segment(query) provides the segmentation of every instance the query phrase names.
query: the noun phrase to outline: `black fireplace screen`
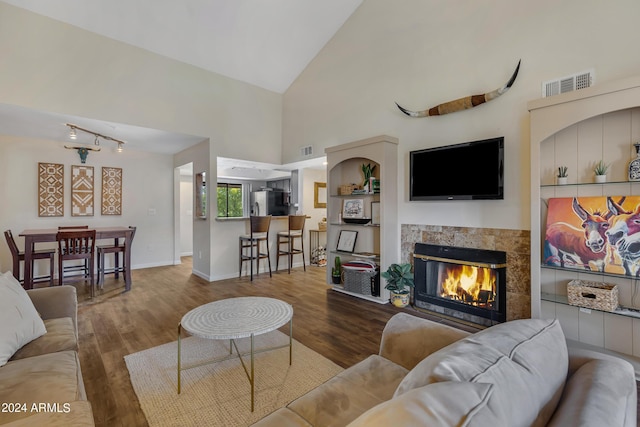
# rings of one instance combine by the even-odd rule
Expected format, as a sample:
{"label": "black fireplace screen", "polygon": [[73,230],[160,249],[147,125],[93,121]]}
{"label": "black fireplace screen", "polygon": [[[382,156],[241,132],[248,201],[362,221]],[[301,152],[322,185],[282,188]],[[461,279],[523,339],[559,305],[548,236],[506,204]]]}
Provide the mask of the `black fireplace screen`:
{"label": "black fireplace screen", "polygon": [[506,319],[506,252],[473,249],[416,243],[414,254],[415,290],[414,298],[417,306],[430,309],[444,307],[448,313],[465,319],[465,313],[473,319],[477,317],[503,323]]}

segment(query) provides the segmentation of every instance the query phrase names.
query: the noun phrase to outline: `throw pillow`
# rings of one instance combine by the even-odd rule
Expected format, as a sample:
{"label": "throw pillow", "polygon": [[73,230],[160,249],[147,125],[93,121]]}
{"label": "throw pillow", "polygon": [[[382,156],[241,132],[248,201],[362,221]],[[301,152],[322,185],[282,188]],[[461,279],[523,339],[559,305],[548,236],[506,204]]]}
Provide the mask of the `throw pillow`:
{"label": "throw pillow", "polygon": [[347,426],[350,427],[386,427],[390,426],[399,427],[432,426],[491,427],[505,425],[500,415],[491,411],[487,403],[493,392],[493,385],[484,383],[454,382],[441,382],[418,388],[371,408]]}
{"label": "throw pillow", "polygon": [[46,329],[44,324],[27,293],[13,276],[11,272],[7,272],[0,274],[0,366],[4,366],[17,350],[26,344],[46,333]]}
{"label": "throw pillow", "polygon": [[553,320],[533,319],[522,319],[499,324],[456,342],[432,354],[423,360],[405,377],[396,390],[395,397],[413,389],[428,384],[446,381],[464,381],[495,384],[496,388],[487,405],[496,412],[503,412],[509,427],[546,425],[554,411],[562,393],[568,370],[568,356],[565,338],[557,318]]}

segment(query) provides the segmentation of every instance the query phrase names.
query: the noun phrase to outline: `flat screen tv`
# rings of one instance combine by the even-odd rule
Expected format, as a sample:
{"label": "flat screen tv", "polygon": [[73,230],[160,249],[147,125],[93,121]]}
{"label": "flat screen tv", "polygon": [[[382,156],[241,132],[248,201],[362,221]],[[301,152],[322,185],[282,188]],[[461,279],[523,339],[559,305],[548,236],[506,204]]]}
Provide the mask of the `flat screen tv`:
{"label": "flat screen tv", "polygon": [[420,150],[410,152],[410,200],[414,201],[429,200],[479,200],[504,199],[504,136],[488,139]]}

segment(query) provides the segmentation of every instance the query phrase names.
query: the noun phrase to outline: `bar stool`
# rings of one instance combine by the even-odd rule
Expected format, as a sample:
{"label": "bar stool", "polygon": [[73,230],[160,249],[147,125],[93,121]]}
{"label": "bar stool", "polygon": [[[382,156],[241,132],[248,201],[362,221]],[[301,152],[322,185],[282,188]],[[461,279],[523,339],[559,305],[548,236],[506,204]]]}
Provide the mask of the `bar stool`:
{"label": "bar stool", "polygon": [[[131,267],[126,264],[126,260],[124,255],[126,251],[126,239],[121,243],[119,238],[114,238],[114,245],[97,245],[97,252],[98,274],[97,284],[102,288],[104,284],[104,274],[113,274],[117,280],[120,272],[124,273]],[[105,254],[114,254],[114,267],[110,269],[106,269],[105,262]],[[136,228],[135,226],[128,226],[132,230],[131,237],[131,245],[135,236]],[[122,266],[120,266],[120,254],[123,254]]]}
{"label": "bar stool", "polygon": [[[304,215],[288,215],[288,231],[282,231],[277,233],[277,245],[278,255],[276,261],[276,271],[278,271],[279,258],[282,256],[288,256],[288,273],[290,273],[293,257],[295,255],[301,254],[302,258],[304,271],[306,271],[304,252],[304,242],[303,235],[306,216]],[[301,248],[295,248],[295,239],[300,239]],[[281,250],[282,243],[287,245],[285,250]]]}
{"label": "bar stool", "polygon": [[[33,271],[33,265],[35,260],[42,259],[49,259],[50,263],[49,272],[49,276],[41,276],[34,279],[34,283],[42,282],[48,280],[49,282],[49,286],[53,286],[55,266],[54,258],[55,254],[55,249],[43,249],[41,250],[34,250],[32,253],[31,266],[31,271]],[[20,283],[24,284],[24,280],[20,278],[20,262],[25,260],[25,256],[24,252],[19,250],[11,231],[7,229],[4,234],[12,256],[13,264],[13,275]]]}
{"label": "bar stool", "polygon": [[[243,235],[239,237],[239,278],[242,274],[242,268],[243,262],[249,261],[250,265],[250,280],[253,281],[253,261],[256,260],[256,272],[259,273],[259,265],[260,259],[268,259],[268,264],[270,277],[272,277],[268,239],[271,218],[271,214],[267,216],[250,216],[250,235]],[[262,242],[266,243],[266,252],[261,252],[260,245]],[[249,254],[245,253],[246,249],[249,249]]]}
{"label": "bar stool", "polygon": [[[58,231],[56,238],[58,245],[58,268],[59,272],[64,271],[63,266],[63,262],[69,260],[77,260],[81,259],[88,263],[89,266],[90,290],[92,298],[94,295],[94,285],[95,281],[94,276],[95,242],[96,230],[76,230],[72,231]],[[64,274],[59,274],[59,284],[63,286]]]}

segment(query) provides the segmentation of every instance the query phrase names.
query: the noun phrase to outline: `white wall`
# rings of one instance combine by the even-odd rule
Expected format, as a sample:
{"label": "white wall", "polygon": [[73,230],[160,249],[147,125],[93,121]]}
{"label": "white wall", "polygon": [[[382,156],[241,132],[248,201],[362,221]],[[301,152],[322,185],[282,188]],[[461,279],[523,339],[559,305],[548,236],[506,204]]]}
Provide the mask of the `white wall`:
{"label": "white wall", "polygon": [[[138,226],[132,249],[132,268],[140,268],[171,264],[173,256],[173,232],[172,228],[173,206],[172,184],[173,164],[172,156],[137,152],[129,150],[119,154],[105,146],[100,152],[90,152],[85,165],[94,167],[94,217],[71,217],[71,165],[82,165],[76,150],[65,149],[62,143],[57,142],[0,135],[0,198],[3,202],[0,212],[0,223],[3,229],[11,229],[21,249],[24,241],[17,235],[26,228],[55,228],[60,225],[121,226]],[[38,162],[64,164],[64,217],[38,217]],[[121,167],[123,171],[123,185],[122,216],[101,216],[101,169],[103,167]],[[0,244],[0,271],[11,270],[11,255],[6,244]],[[150,209],[155,211],[154,215],[149,214]]]}
{"label": "white wall", "polygon": [[[383,134],[399,137],[399,171],[398,210],[400,223],[524,229],[530,229],[529,200],[529,118],[527,101],[541,97],[541,82],[591,68],[595,69],[597,83],[634,75],[640,71],[640,58],[628,49],[640,43],[640,33],[636,30],[640,3],[634,0],[618,0],[614,2],[590,2],[588,7],[579,0],[529,2],[508,0],[480,1],[409,0],[405,1],[366,0],[283,96],[283,162],[296,162],[300,147],[313,144],[315,153],[321,153],[326,147]],[[412,150],[504,135],[505,139],[505,201],[408,202],[408,153]],[[410,109],[419,110],[465,96],[494,90],[507,81],[520,58],[523,64],[513,88],[498,99],[470,110],[438,117],[409,118],[396,109],[394,101]],[[440,179],[473,179],[451,165],[451,176]]]}
{"label": "white wall", "polygon": [[[142,50],[0,2],[0,57],[2,61],[0,84],[0,102],[45,111],[200,136],[209,139],[206,157],[199,159],[210,177],[216,177],[216,156],[246,159],[271,163],[281,163],[282,96],[278,94]],[[125,175],[137,176],[154,191],[149,192],[147,187],[140,188],[140,192],[162,193],[157,201],[159,214],[151,219],[146,216],[148,202],[137,208],[138,198],[146,199],[147,194],[129,194],[130,200],[136,202],[135,216],[126,220],[151,227],[149,242],[154,248],[143,257],[134,251],[134,265],[173,263],[175,232],[173,194],[176,190],[173,166],[170,159],[162,159],[158,165],[147,163],[146,157],[157,160],[153,154],[135,156],[128,149],[118,162],[110,165],[125,168]],[[226,225],[207,220],[194,225],[194,244],[204,260],[197,274],[207,277],[217,274],[232,274],[238,268],[217,255],[237,245],[237,231],[224,229]],[[22,211],[11,204],[0,211],[0,226],[21,228]],[[26,203],[35,203],[35,189],[26,183],[14,182],[13,192]],[[20,151],[26,172],[37,166],[36,157]],[[180,165],[197,159],[181,158]],[[41,158],[48,161],[63,154],[57,152],[55,156]],[[35,218],[28,226],[41,225]],[[168,210],[167,217],[159,210]]]}

